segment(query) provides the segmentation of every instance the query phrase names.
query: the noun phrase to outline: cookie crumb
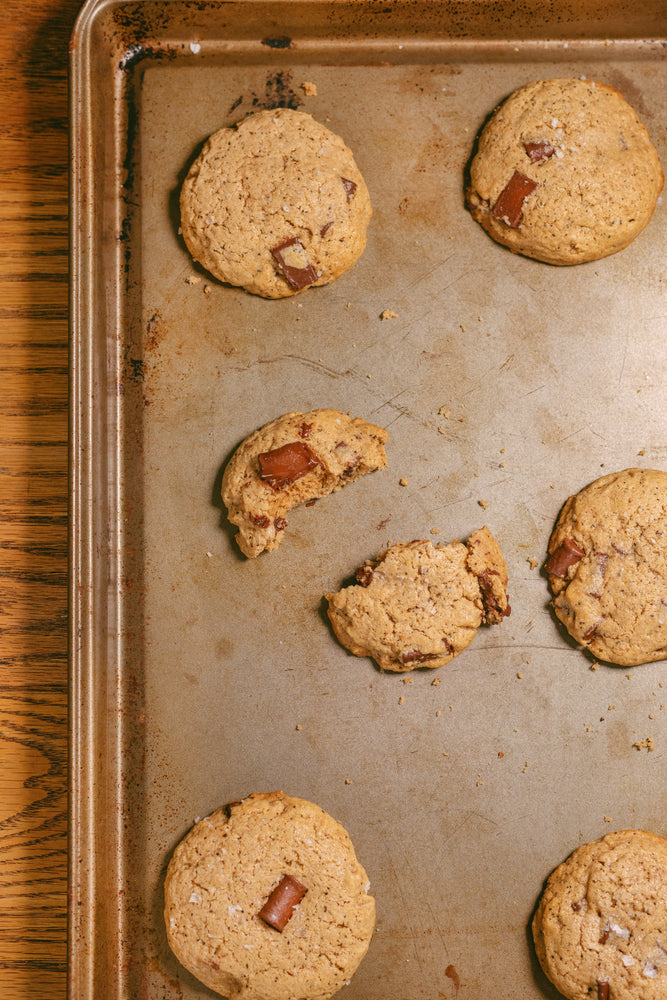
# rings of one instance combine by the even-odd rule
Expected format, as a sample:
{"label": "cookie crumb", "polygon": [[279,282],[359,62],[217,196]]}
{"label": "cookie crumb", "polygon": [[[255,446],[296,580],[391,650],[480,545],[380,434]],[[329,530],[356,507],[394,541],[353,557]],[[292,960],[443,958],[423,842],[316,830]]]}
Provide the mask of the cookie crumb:
{"label": "cookie crumb", "polygon": [[201,276],[191,275],[185,278],[186,283],[191,286],[198,285],[202,280]]}
{"label": "cookie crumb", "polygon": [[403,477],[399,480],[399,485],[403,486],[405,487],[409,485],[409,481],[407,478]]}
{"label": "cookie crumb", "polygon": [[525,761],[525,764],[522,770],[522,773],[526,773],[530,765],[530,763],[529,761]]}
{"label": "cookie crumb", "polygon": [[523,679],[523,673],[521,672],[517,672],[516,677],[519,679]]}
{"label": "cookie crumb", "polygon": [[442,710],[437,710],[435,714],[437,716],[435,717],[440,717],[442,713]]}
{"label": "cookie crumb", "polygon": [[384,309],[380,315],[380,319],[383,320],[398,318],[398,314],[394,311],[390,309]]}
{"label": "cookie crumb", "polygon": [[482,509],[486,510],[488,507],[488,501],[481,499],[479,500],[478,501],[478,505],[483,508]]}
{"label": "cookie crumb", "polygon": [[438,426],[437,428],[438,432],[439,433],[443,435],[445,434],[445,430],[442,426]]}
{"label": "cookie crumb", "polygon": [[604,815],[603,818],[604,822],[609,823],[613,822],[612,821],[612,819],[610,816]]}
{"label": "cookie crumb", "polygon": [[649,736],[643,740],[637,741],[631,745],[638,750],[646,749],[648,752],[655,750],[653,738]]}
{"label": "cookie crumb", "polygon": [[203,287],[203,291],[206,296],[210,296],[212,292],[211,286],[207,284],[206,283]]}
{"label": "cookie crumb", "polygon": [[302,725],[300,724],[296,724],[295,728],[297,731],[301,731],[302,729]]}
{"label": "cookie crumb", "polygon": [[405,685],[414,683],[414,679],[411,677],[407,677],[402,679],[402,683]]}
{"label": "cookie crumb", "polygon": [[405,699],[404,696],[401,695],[398,700],[398,704],[400,705],[404,703]]}
{"label": "cookie crumb", "polygon": [[434,535],[437,535],[441,533],[441,529],[437,528],[432,528],[431,530],[430,528],[430,533]]}
{"label": "cookie crumb", "polygon": [[306,96],[317,96],[317,85],[309,81],[305,81],[301,83],[301,87],[304,92]]}
{"label": "cookie crumb", "polygon": [[527,560],[529,564],[531,570],[535,570],[539,564],[539,561],[533,558],[529,557]]}
{"label": "cookie crumb", "polygon": [[503,757],[504,759],[504,752],[502,751],[498,751],[497,756],[502,759]]}
{"label": "cookie crumb", "polygon": [[436,677],[436,678],[433,679],[431,683],[432,686],[439,686],[441,682],[440,680],[441,679]]}

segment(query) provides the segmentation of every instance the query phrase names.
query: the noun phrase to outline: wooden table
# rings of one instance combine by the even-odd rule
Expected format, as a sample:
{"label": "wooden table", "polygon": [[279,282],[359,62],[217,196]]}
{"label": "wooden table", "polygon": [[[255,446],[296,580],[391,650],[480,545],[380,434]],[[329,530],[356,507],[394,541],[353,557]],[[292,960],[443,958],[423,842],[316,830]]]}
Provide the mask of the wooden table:
{"label": "wooden table", "polygon": [[67,856],[67,550],[68,239],[68,171],[67,88],[68,40],[82,0],[4,0],[0,10],[0,92],[3,98],[0,131],[0,179],[3,237],[0,247],[0,529],[2,552],[0,571],[0,998],[58,1000],[66,996]]}

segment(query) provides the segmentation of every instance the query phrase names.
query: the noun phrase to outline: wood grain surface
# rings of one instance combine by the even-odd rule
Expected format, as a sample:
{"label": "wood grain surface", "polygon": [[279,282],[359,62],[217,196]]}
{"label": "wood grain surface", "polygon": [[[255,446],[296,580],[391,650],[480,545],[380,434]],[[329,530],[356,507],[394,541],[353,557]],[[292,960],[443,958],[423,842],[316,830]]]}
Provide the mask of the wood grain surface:
{"label": "wood grain surface", "polygon": [[0,193],[2,200],[2,240],[0,244],[0,677],[0,998],[54,1000],[66,997],[67,865],[67,512],[68,277],[68,42],[82,0],[3,0],[0,11],[0,92],[3,98],[0,131]]}

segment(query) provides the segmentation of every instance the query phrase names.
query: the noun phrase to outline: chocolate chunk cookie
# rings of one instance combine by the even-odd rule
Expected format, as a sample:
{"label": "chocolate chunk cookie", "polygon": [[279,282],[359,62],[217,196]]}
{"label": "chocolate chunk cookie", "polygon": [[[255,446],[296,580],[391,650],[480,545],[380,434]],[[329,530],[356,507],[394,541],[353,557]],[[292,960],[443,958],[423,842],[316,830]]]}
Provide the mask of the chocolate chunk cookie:
{"label": "chocolate chunk cookie", "polygon": [[470,169],[470,182],[465,196],[472,215],[495,240],[517,253],[555,265],[570,265],[598,259],[623,249],[648,225],[663,185],[663,173],[658,155],[643,124],[621,94],[609,86],[588,80],[566,78],[535,81],[517,90],[500,105],[482,131]]}
{"label": "chocolate chunk cookie", "polygon": [[383,670],[408,671],[416,667],[438,667],[444,665],[469,646],[482,623],[497,624],[511,612],[507,595],[507,569],[498,545],[488,528],[484,527],[471,534],[466,544],[456,540],[445,546],[421,540],[395,544],[382,553],[377,560],[367,562],[356,571],[357,584],[327,595],[329,618],[338,640],[356,656],[371,656]]}
{"label": "chocolate chunk cookie", "polygon": [[366,245],[366,231],[372,212],[368,190],[352,154],[342,139],[304,112],[283,108],[254,113],[235,127],[221,129],[209,138],[187,175],[180,196],[182,236],[193,258],[218,279],[269,299],[287,297],[312,286],[330,284],[359,259]]}
{"label": "chocolate chunk cookie", "polygon": [[318,409],[307,413],[292,412],[277,418],[249,436],[234,453],[224,472],[221,493],[231,522],[239,527],[236,539],[241,550],[247,557],[255,557],[263,551],[274,549],[280,542],[288,522],[285,516],[295,506],[337,491],[367,473],[384,468],[387,460],[384,445],[388,437],[387,430],[336,410]]}
{"label": "chocolate chunk cookie", "polygon": [[561,511],[548,546],[549,555],[545,567],[554,596],[552,603],[555,613],[573,638],[602,660],[622,665],[635,665],[667,657],[667,472],[632,468],[602,477],[568,499]]}
{"label": "chocolate chunk cookie", "polygon": [[198,823],[175,849],[165,878],[165,920],[169,945],[180,962],[204,984],[230,1000],[327,1000],[350,979],[367,951],[374,928],[375,906],[365,871],[357,859],[349,836],[341,825],[314,803],[279,792],[251,796],[220,809]]}
{"label": "chocolate chunk cookie", "polygon": [[570,1000],[663,1000],[667,995],[667,839],[640,829],[610,833],[577,849],[549,878],[533,919],[532,928],[537,956],[546,975],[561,993]]}

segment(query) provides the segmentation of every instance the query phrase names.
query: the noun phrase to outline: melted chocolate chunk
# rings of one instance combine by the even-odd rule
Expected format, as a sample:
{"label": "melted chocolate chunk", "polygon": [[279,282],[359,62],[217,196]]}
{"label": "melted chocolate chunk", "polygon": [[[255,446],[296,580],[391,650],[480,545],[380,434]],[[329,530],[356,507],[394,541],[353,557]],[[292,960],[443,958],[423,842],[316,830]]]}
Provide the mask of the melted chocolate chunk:
{"label": "melted chocolate chunk", "polygon": [[556,550],[550,554],[545,563],[545,569],[547,573],[553,576],[564,579],[569,568],[577,563],[584,557],[585,553],[573,540],[566,538]]}
{"label": "melted chocolate chunk", "polygon": [[354,181],[341,177],[342,184],[345,190],[347,201],[349,203],[354,195],[357,189],[357,185]]}
{"label": "melted chocolate chunk", "polygon": [[275,490],[279,490],[295,482],[319,464],[319,460],[307,445],[301,441],[294,441],[267,452],[259,454],[260,478]]}
{"label": "melted chocolate chunk", "polygon": [[528,142],[524,143],[524,148],[531,162],[539,162],[544,159],[552,157],[555,153],[555,149],[547,140],[542,141]]}
{"label": "melted chocolate chunk", "polygon": [[271,252],[279,267],[280,271],[292,288],[298,291],[304,289],[318,280],[318,274],[313,265],[309,262],[303,245],[298,237],[293,237],[272,248]]}
{"label": "melted chocolate chunk", "polygon": [[598,1000],[610,1000],[609,981],[597,980],[597,994]]}
{"label": "melted chocolate chunk", "polygon": [[258,916],[267,924],[282,932],[290,919],[294,910],[308,890],[304,885],[291,875],[283,875],[281,880],[271,893],[259,912]]}
{"label": "melted chocolate chunk", "polygon": [[368,587],[372,581],[374,574],[372,569],[367,566],[361,566],[356,570],[355,577],[359,586]]}
{"label": "melted chocolate chunk", "polygon": [[269,523],[269,519],[266,515],[262,515],[251,513],[250,512],[249,517],[252,523],[261,528],[267,527]]}
{"label": "melted chocolate chunk", "polygon": [[411,663],[420,663],[440,658],[438,654],[427,654],[422,652],[418,649],[415,649],[406,651],[401,654],[401,659],[404,664]]}
{"label": "melted chocolate chunk", "polygon": [[329,230],[334,224],[333,219],[324,224],[320,229],[320,237],[324,237]]}
{"label": "melted chocolate chunk", "polygon": [[538,183],[518,171],[514,171],[513,175],[499,196],[491,213],[495,218],[505,222],[512,228],[518,228],[521,222],[524,200],[538,187]]}

